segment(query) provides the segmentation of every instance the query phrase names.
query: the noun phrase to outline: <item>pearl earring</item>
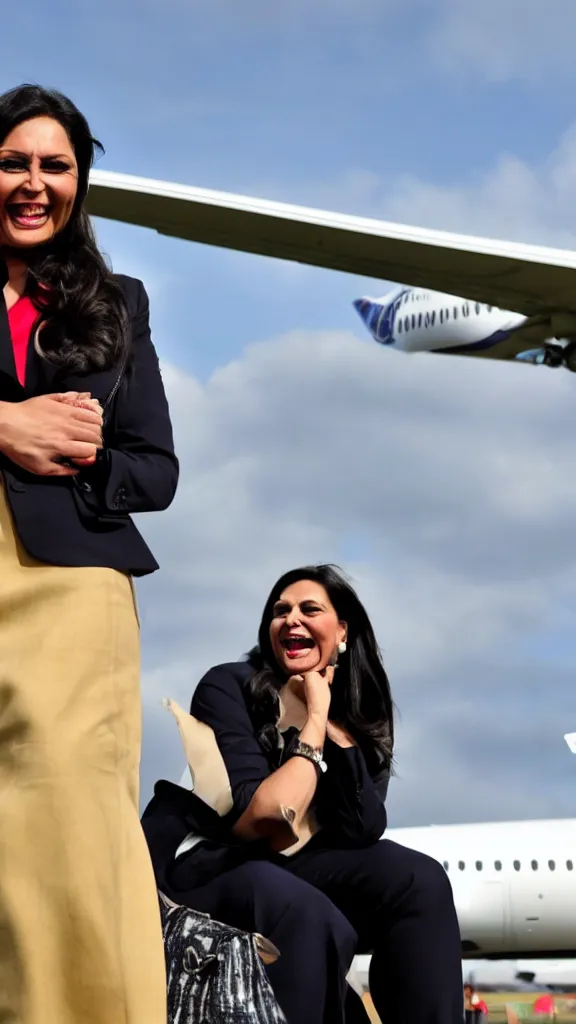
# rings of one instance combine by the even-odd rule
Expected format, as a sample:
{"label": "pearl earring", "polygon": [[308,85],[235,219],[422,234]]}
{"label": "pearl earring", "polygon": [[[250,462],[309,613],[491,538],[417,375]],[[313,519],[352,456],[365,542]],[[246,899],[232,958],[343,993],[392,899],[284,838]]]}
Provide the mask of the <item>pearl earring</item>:
{"label": "pearl earring", "polygon": [[340,642],[338,645],[338,652],[339,654],[343,654],[347,651],[347,646],[346,642]]}

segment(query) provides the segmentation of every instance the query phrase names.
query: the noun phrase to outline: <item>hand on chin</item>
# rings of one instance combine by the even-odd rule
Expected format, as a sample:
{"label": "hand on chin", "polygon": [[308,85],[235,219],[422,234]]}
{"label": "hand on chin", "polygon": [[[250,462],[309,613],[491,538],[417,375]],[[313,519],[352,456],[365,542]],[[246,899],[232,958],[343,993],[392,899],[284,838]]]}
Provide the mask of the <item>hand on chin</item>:
{"label": "hand on chin", "polygon": [[289,678],[289,680],[294,677],[301,678],[307,673],[315,671],[321,671],[324,667],[317,651],[312,651],[297,657],[291,658],[285,655],[283,659],[284,663],[282,667]]}

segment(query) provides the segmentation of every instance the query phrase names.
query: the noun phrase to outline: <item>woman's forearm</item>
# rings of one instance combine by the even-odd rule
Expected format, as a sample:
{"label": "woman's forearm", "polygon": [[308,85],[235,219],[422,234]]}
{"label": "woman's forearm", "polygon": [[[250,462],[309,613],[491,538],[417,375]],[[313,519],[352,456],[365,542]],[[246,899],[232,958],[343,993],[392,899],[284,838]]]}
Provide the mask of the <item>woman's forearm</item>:
{"label": "woman's forearm", "polygon": [[[264,780],[257,789],[248,807],[234,826],[234,834],[249,841],[269,837],[272,847],[278,852],[293,845],[298,835],[298,827],[308,811],[316,790],[318,776],[316,766],[305,757],[294,756]],[[317,749],[323,749],[326,733],[326,719],[322,716],[310,715],[300,734],[300,741]]]}
{"label": "woman's forearm", "polygon": [[8,440],[10,428],[9,426],[10,420],[10,415],[12,403],[6,402],[0,402],[0,451],[3,452]]}

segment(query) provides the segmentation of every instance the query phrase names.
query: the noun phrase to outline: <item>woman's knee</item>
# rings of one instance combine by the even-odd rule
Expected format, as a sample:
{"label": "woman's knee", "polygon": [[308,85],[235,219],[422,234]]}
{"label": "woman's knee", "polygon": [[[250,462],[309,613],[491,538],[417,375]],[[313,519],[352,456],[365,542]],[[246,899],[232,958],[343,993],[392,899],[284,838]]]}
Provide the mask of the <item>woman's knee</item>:
{"label": "woman's knee", "polygon": [[246,897],[257,905],[261,915],[267,918],[270,930],[275,931],[281,926],[283,932],[292,934],[297,943],[306,935],[307,943],[313,938],[327,945],[333,944],[343,956],[353,957],[357,942],[356,932],[345,916],[324,893],[282,868],[265,861],[257,861],[244,866],[240,871],[242,883]]}
{"label": "woman's knee", "polygon": [[432,906],[444,905],[453,903],[453,899],[451,883],[443,866],[438,860],[426,854],[408,847],[398,846],[399,858],[403,867],[402,875],[404,884],[416,900],[421,904]]}
{"label": "woman's knee", "polygon": [[375,898],[381,895],[393,900],[397,899],[409,893],[422,900],[439,902],[452,901],[452,891],[450,881],[441,863],[428,855],[388,840],[382,840],[372,848],[364,866],[369,876],[369,886]]}

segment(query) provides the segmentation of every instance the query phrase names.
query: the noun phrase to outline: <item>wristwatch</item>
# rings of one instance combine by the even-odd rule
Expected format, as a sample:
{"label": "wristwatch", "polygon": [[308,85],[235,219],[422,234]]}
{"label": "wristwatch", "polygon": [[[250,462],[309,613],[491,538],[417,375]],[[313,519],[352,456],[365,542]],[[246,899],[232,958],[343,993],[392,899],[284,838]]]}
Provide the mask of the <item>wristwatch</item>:
{"label": "wristwatch", "polygon": [[326,772],[327,766],[323,758],[323,751],[297,739],[293,744],[290,751],[291,756],[299,756],[309,760],[313,763],[319,771]]}

